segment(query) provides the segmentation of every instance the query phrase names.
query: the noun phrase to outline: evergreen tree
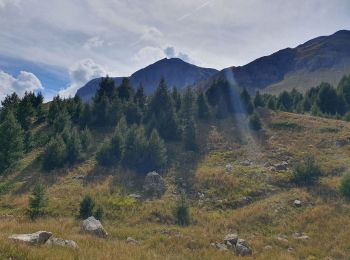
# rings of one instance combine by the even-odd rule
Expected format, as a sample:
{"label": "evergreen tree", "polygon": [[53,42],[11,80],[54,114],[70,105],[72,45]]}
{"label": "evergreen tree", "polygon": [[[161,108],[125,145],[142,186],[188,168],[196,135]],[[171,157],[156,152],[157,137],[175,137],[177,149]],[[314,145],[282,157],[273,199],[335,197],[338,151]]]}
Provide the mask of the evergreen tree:
{"label": "evergreen tree", "polygon": [[199,92],[198,96],[197,97],[197,109],[198,107],[197,114],[198,118],[204,120],[208,119],[210,115],[210,110],[209,105],[207,101],[206,97],[203,92]]}
{"label": "evergreen tree", "polygon": [[275,110],[276,109],[276,105],[275,98],[271,96],[268,100],[267,105],[268,108],[272,110]]}
{"label": "evergreen tree", "polygon": [[254,111],[254,107],[252,103],[251,98],[247,90],[246,89],[242,89],[244,90],[242,91],[240,97],[245,110],[249,115],[253,113]]}
{"label": "evergreen tree", "polygon": [[32,131],[28,130],[30,131],[26,131],[24,137],[24,148],[25,152],[29,152],[33,149],[34,145],[34,139]]}
{"label": "evergreen tree", "polygon": [[183,133],[183,137],[184,145],[186,150],[194,151],[197,150],[197,144],[196,131],[196,127],[194,121],[191,119],[190,119],[186,121]]}
{"label": "evergreen tree", "polygon": [[262,126],[259,115],[256,113],[254,113],[254,114],[250,116],[249,121],[249,127],[253,130],[257,131],[261,129]]}
{"label": "evergreen tree", "polygon": [[181,106],[181,116],[183,120],[187,120],[194,117],[195,106],[195,97],[193,92],[191,88],[187,88],[183,96]]}
{"label": "evergreen tree", "polygon": [[47,205],[47,200],[45,194],[45,188],[41,183],[37,183],[34,188],[31,196],[29,199],[29,206],[28,213],[31,219],[33,220],[44,215],[45,213],[45,209]]}
{"label": "evergreen tree", "polygon": [[82,219],[86,219],[92,216],[93,216],[93,210],[95,206],[95,203],[91,196],[87,195],[83,198],[83,199],[80,204],[79,215],[80,218]]}
{"label": "evergreen tree", "polygon": [[329,114],[334,114],[337,112],[338,106],[338,98],[337,94],[335,90],[330,84],[326,83],[321,83],[316,102],[317,106],[320,108],[321,112]]}
{"label": "evergreen tree", "polygon": [[93,107],[93,117],[94,123],[98,126],[105,126],[109,124],[110,124],[109,118],[110,116],[111,106],[111,102],[106,95],[101,95],[100,97],[99,95],[97,99],[95,96]]}
{"label": "evergreen tree", "polygon": [[148,122],[153,116],[157,119],[154,126],[158,131],[162,138],[166,140],[177,140],[180,133],[177,120],[175,114],[174,106],[166,85],[164,79],[162,79],[159,84],[154,94],[151,99],[149,107],[148,116]]}
{"label": "evergreen tree", "polygon": [[134,101],[136,104],[141,110],[142,111],[144,111],[146,104],[146,97],[144,93],[144,88],[142,84],[140,84],[140,85],[136,92],[134,96]]}
{"label": "evergreen tree", "polygon": [[11,110],[15,113],[18,106],[20,102],[20,98],[18,96],[14,91],[11,95],[7,95],[1,103],[2,109],[3,111],[9,109],[13,109]]}
{"label": "evergreen tree", "polygon": [[54,120],[52,124],[54,129],[55,133],[61,133],[66,128],[70,128],[72,124],[68,113],[65,108],[61,108],[63,109],[59,111],[56,118]]}
{"label": "evergreen tree", "polygon": [[116,93],[116,89],[114,80],[107,75],[107,76],[102,78],[100,82],[99,87],[95,96],[94,101],[98,102],[99,99],[104,96],[108,99],[113,99]]}
{"label": "evergreen tree", "polygon": [[81,137],[81,143],[82,149],[86,152],[90,151],[91,148],[93,143],[93,139],[92,135],[90,131],[86,126],[82,131],[81,134],[80,139]]}
{"label": "evergreen tree", "polygon": [[1,113],[4,117],[0,125],[0,173],[1,173],[10,168],[16,163],[18,159],[22,156],[24,148],[24,134],[22,129],[20,125],[16,120],[13,113],[10,108],[9,110],[5,111]]}
{"label": "evergreen tree", "polygon": [[75,128],[72,128],[66,142],[66,151],[67,161],[72,164],[81,159],[82,157],[82,148],[80,138],[78,132]]}
{"label": "evergreen tree", "polygon": [[140,109],[134,102],[130,101],[126,103],[125,108],[125,116],[126,120],[129,125],[134,124],[140,124],[142,115]]}
{"label": "evergreen tree", "polygon": [[283,111],[291,111],[293,106],[293,101],[290,95],[287,91],[284,91],[279,95],[278,100],[278,108]]}
{"label": "evergreen tree", "polygon": [[150,137],[148,141],[147,151],[146,155],[147,155],[145,162],[145,173],[155,170],[159,170],[164,167],[167,163],[167,150],[163,140],[162,140],[157,131],[157,130],[154,129],[151,133]]}
{"label": "evergreen tree", "polygon": [[51,140],[46,147],[42,157],[43,161],[43,166],[44,170],[51,170],[55,168],[62,167],[64,164],[66,160],[67,156],[66,149],[66,145],[62,137],[61,136],[57,136],[51,139]]}
{"label": "evergreen tree", "polygon": [[35,96],[32,92],[25,92],[23,99],[19,102],[17,112],[17,118],[23,129],[28,130],[32,126],[33,118],[35,114],[35,109],[34,111],[33,103]]}
{"label": "evergreen tree", "polygon": [[119,98],[124,101],[127,101],[133,98],[134,92],[133,88],[131,86],[128,78],[123,78],[121,85],[117,88],[117,93]]}
{"label": "evergreen tree", "polygon": [[176,87],[175,86],[172,90],[171,96],[174,103],[175,111],[178,112],[180,110],[181,106],[181,96],[178,91]]}
{"label": "evergreen tree", "polygon": [[264,103],[261,95],[259,91],[257,91],[254,99],[254,106],[257,107],[263,107],[264,105]]}
{"label": "evergreen tree", "polygon": [[347,105],[350,106],[350,75],[346,76],[344,76],[340,81],[337,87],[337,92],[339,96],[343,96],[344,99]]}
{"label": "evergreen tree", "polygon": [[55,96],[50,104],[47,117],[50,124],[54,124],[53,123],[58,116],[59,114],[64,108],[63,100],[58,96]]}
{"label": "evergreen tree", "polygon": [[182,195],[176,206],[174,210],[174,215],[176,219],[178,225],[184,226],[188,226],[190,224],[190,220],[189,207],[188,203],[185,197],[185,195]]}

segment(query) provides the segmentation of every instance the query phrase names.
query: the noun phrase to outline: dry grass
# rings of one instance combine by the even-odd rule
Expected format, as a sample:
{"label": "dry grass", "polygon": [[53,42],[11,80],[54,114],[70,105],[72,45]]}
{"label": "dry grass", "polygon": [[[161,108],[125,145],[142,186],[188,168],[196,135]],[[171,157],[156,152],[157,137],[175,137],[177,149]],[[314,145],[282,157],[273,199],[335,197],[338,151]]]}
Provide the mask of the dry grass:
{"label": "dry grass", "polygon": [[[250,243],[253,249],[253,257],[245,259],[337,259],[346,259],[350,254],[350,206],[336,193],[342,174],[350,170],[350,144],[336,145],[337,141],[347,140],[350,136],[350,123],[287,113],[268,113],[262,118],[265,129],[265,140],[257,142],[256,136],[251,135],[235,137],[237,130],[230,120],[220,123],[219,127],[206,129],[200,138],[203,157],[194,157],[190,169],[194,176],[194,191],[204,193],[204,200],[194,195],[190,197],[192,224],[187,227],[176,226],[171,212],[179,195],[173,178],[180,166],[185,175],[186,164],[172,168],[166,175],[168,191],[160,200],[126,203],[127,194],[139,191],[142,178],[127,174],[119,169],[105,171],[97,167],[94,160],[85,162],[75,167],[46,174],[40,171],[35,160],[40,151],[28,155],[19,165],[19,169],[14,175],[2,177],[0,185],[0,259],[13,259],[231,259],[235,257],[232,251],[223,252],[211,247],[210,242],[220,242],[227,233],[236,232]],[[271,164],[300,157],[311,153],[315,155],[324,173],[320,184],[314,187],[304,188],[281,185],[280,179],[287,180],[291,170],[275,172],[265,165],[266,161]],[[96,202],[104,207],[106,214],[103,224],[111,236],[107,239],[100,239],[80,233],[80,224],[76,217],[80,200],[86,194],[90,194],[95,198]],[[7,238],[10,234],[34,232],[40,230],[47,230],[53,232],[55,236],[75,240],[79,246],[78,250],[55,247],[21,245],[10,242]],[[48,216],[35,222],[29,221],[25,216],[29,192],[39,178],[48,186],[47,194],[49,198]],[[252,196],[253,202],[246,205],[232,206],[244,196]],[[294,237],[294,232],[303,232],[309,236],[309,240],[301,241]],[[125,240],[130,236],[140,241],[138,246],[127,244]],[[299,208],[293,206],[294,199],[300,199],[304,205]],[[228,163],[232,163],[234,167],[232,172],[228,172],[224,166]],[[240,163],[248,158],[254,164],[245,166]],[[85,176],[84,180],[72,178],[79,175]],[[283,236],[288,242],[278,239]],[[189,155],[183,154],[184,161]],[[272,249],[264,249],[268,244]]]}

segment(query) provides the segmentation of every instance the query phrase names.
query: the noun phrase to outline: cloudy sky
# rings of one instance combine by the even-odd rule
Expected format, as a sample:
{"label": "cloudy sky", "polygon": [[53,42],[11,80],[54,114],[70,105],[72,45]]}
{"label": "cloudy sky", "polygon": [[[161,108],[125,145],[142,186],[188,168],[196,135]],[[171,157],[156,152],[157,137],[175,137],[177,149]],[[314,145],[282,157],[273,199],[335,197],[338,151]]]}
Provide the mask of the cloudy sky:
{"label": "cloudy sky", "polygon": [[13,91],[23,94],[25,90],[41,90],[48,100],[58,93],[65,96],[74,95],[76,90],[92,78],[102,76],[107,73],[111,76],[127,76],[135,71],[164,57],[178,57],[197,65],[220,69],[230,66],[243,65],[261,56],[270,54],[282,48],[293,47],[317,36],[331,34],[341,29],[350,29],[350,0],[344,0],[272,0],[268,1],[256,0],[112,0],[0,0],[0,98]]}

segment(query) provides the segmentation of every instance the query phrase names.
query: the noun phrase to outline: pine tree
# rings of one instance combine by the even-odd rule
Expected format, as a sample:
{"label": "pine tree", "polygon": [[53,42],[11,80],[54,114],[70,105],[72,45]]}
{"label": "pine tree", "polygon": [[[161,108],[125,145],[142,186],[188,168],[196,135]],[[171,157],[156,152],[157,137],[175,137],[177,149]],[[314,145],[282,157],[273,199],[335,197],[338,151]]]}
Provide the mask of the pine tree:
{"label": "pine tree", "polygon": [[90,151],[91,148],[93,143],[93,139],[92,135],[90,131],[86,126],[81,133],[80,140],[81,138],[81,143],[83,151],[86,152]]}
{"label": "pine tree", "polygon": [[187,120],[194,117],[195,105],[195,97],[193,92],[191,88],[188,87],[185,91],[185,92],[182,99],[181,108],[181,116],[183,120]]}
{"label": "pine tree", "polygon": [[323,113],[335,114],[337,112],[338,106],[338,98],[337,94],[335,90],[330,84],[326,83],[321,83],[319,92],[318,93],[316,101],[317,105]]}
{"label": "pine tree", "polygon": [[142,112],[145,108],[146,104],[146,97],[144,92],[144,88],[142,84],[140,84],[140,85],[136,92],[134,96],[134,101],[141,110]]}
{"label": "pine tree", "polygon": [[157,131],[157,130],[154,129],[151,133],[150,137],[148,141],[147,153],[146,154],[147,156],[145,162],[145,173],[155,170],[159,170],[164,167],[167,163],[167,150],[163,140],[162,140]]}
{"label": "pine tree", "polygon": [[197,115],[199,119],[204,120],[208,119],[210,115],[210,110],[209,105],[207,101],[206,97],[202,91],[200,92],[199,93],[197,99],[197,106],[198,110],[197,111]]}
{"label": "pine tree", "polygon": [[242,91],[240,97],[246,113],[250,114],[249,115],[253,113],[254,111],[254,107],[252,103],[251,98],[247,90],[246,89],[242,89],[244,90]]}
{"label": "pine tree", "polygon": [[66,161],[67,155],[66,149],[66,145],[64,141],[61,136],[57,136],[51,139],[51,140],[46,147],[44,152],[43,155],[43,168],[46,170],[50,170],[63,166]]}
{"label": "pine tree", "polygon": [[279,95],[278,100],[278,109],[282,110],[283,111],[291,111],[291,110],[293,106],[293,101],[290,95],[287,91],[284,91]]}
{"label": "pine tree", "polygon": [[54,124],[53,123],[57,117],[59,113],[63,110],[64,106],[62,99],[58,96],[54,97],[51,103],[49,108],[47,117],[50,124]]}
{"label": "pine tree", "polygon": [[1,173],[10,168],[16,163],[18,159],[22,156],[24,148],[24,134],[22,129],[20,125],[16,120],[13,113],[10,108],[9,110],[5,111],[1,113],[4,117],[0,125],[0,173]]}
{"label": "pine tree", "polygon": [[340,81],[337,87],[337,91],[338,95],[339,95],[343,96],[345,101],[348,106],[350,106],[350,75],[346,76],[344,76]]}
{"label": "pine tree", "polygon": [[133,98],[134,92],[133,88],[131,86],[128,78],[123,78],[121,85],[117,88],[117,93],[119,98],[124,101],[127,101]]}
{"label": "pine tree", "polygon": [[116,89],[114,80],[107,75],[107,76],[102,78],[99,84],[99,87],[95,96],[94,101],[98,102],[100,98],[104,96],[108,98],[108,99],[112,99],[115,95],[116,93]]}
{"label": "pine tree", "polygon": [[275,110],[276,108],[276,104],[275,99],[274,97],[270,97],[268,100],[267,105],[268,108],[272,110]]}
{"label": "pine tree", "polygon": [[66,144],[66,157],[68,162],[72,164],[76,162],[82,158],[82,148],[80,138],[78,132],[75,128],[71,128],[73,129],[70,129],[70,133],[67,139]]}
{"label": "pine tree", "polygon": [[261,129],[262,126],[259,115],[256,113],[254,113],[254,114],[250,116],[249,121],[249,127],[253,130],[257,131]]}
{"label": "pine tree", "polygon": [[80,218],[82,219],[86,219],[92,216],[93,216],[93,210],[95,206],[95,202],[94,201],[90,195],[86,195],[83,199],[80,204],[79,215]]}
{"label": "pine tree", "polygon": [[254,99],[254,106],[257,107],[262,107],[264,106],[264,102],[261,95],[259,91],[257,91]]}
{"label": "pine tree", "polygon": [[197,144],[196,131],[196,127],[194,121],[191,119],[190,119],[186,121],[183,133],[183,139],[184,145],[186,150],[194,151],[197,150]]}
{"label": "pine tree", "polygon": [[178,112],[180,110],[181,106],[181,96],[178,91],[176,87],[175,86],[172,90],[171,96],[174,103],[175,111]]}
{"label": "pine tree", "polygon": [[37,183],[34,188],[31,196],[29,199],[29,206],[28,213],[31,219],[33,220],[44,215],[45,213],[45,208],[47,205],[47,200],[45,194],[45,188],[41,183]]}
{"label": "pine tree", "polygon": [[149,106],[148,116],[147,117],[149,123],[152,117],[156,118],[156,124],[150,128],[155,127],[158,131],[161,137],[167,140],[176,140],[180,138],[180,133],[178,124],[172,99],[169,93],[166,85],[164,79],[161,80],[154,94],[151,99]]}

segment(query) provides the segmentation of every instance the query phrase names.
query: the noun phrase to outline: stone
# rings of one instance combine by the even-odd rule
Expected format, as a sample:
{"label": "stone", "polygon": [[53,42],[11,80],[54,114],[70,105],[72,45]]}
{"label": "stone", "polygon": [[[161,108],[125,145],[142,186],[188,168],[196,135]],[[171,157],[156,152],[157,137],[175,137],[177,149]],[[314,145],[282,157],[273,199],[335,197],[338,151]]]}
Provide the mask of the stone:
{"label": "stone", "polygon": [[128,237],[126,241],[128,244],[137,245],[139,245],[139,242],[131,237]]}
{"label": "stone", "polygon": [[278,235],[277,240],[286,244],[290,243],[289,242],[288,239],[284,237],[279,236]]}
{"label": "stone", "polygon": [[28,244],[44,244],[52,235],[52,233],[47,231],[38,231],[38,232],[30,234],[16,234],[9,236],[9,239],[16,242],[22,242]]}
{"label": "stone", "polygon": [[83,175],[76,175],[72,177],[74,179],[81,180],[85,178],[85,176]]}
{"label": "stone", "polygon": [[128,196],[128,197],[133,198],[137,200],[138,200],[142,199],[142,195],[138,194],[131,194],[129,195]]}
{"label": "stone", "polygon": [[100,221],[95,219],[93,216],[91,216],[83,221],[82,223],[82,227],[81,228],[83,232],[98,236],[98,237],[102,237],[104,238],[108,236],[108,234],[103,227]]}
{"label": "stone", "polygon": [[78,248],[78,246],[76,242],[72,240],[67,240],[60,238],[49,238],[51,239],[47,240],[45,244],[49,246],[58,246],[74,248]]}
{"label": "stone", "polygon": [[227,246],[224,244],[220,243],[216,243],[215,245],[217,249],[222,250],[220,251],[224,251],[228,250]]}
{"label": "stone", "polygon": [[238,235],[233,233],[234,234],[229,234],[225,236],[224,241],[225,244],[230,243],[232,245],[236,245],[236,244],[238,240]]}
{"label": "stone", "polygon": [[264,248],[264,250],[270,250],[274,248],[270,245],[266,245]]}
{"label": "stone", "polygon": [[143,187],[145,194],[146,194],[150,196],[159,198],[164,194],[166,190],[165,183],[162,177],[156,172],[151,172],[146,175]]}
{"label": "stone", "polygon": [[248,166],[252,165],[252,162],[249,160],[245,160],[240,163],[242,166]]}
{"label": "stone", "polygon": [[275,170],[279,171],[283,171],[288,169],[288,162],[284,161],[283,162],[275,164],[272,166],[276,169]]}
{"label": "stone", "polygon": [[302,204],[300,200],[294,200],[294,202],[293,203],[295,207],[301,207],[302,205]]}
{"label": "stone", "polygon": [[241,256],[248,256],[252,255],[252,251],[250,247],[246,241],[242,239],[238,239],[237,243],[236,244],[235,249],[236,255]]}
{"label": "stone", "polygon": [[233,170],[233,165],[230,163],[228,163],[228,165],[227,163],[225,167],[227,172],[232,172]]}

